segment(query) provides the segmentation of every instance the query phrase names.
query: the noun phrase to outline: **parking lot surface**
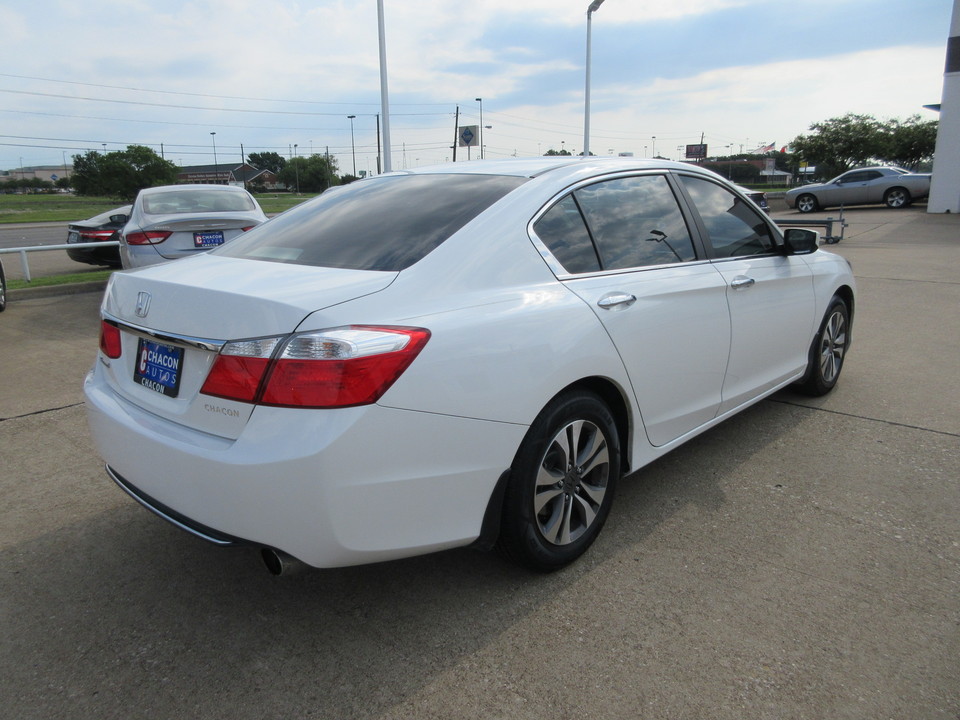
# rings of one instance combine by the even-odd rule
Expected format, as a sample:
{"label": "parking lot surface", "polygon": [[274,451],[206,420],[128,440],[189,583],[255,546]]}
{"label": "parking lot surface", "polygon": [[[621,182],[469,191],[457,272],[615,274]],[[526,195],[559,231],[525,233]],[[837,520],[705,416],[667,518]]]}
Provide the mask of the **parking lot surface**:
{"label": "parking lot surface", "polygon": [[14,300],[0,317],[0,627],[0,693],[4,716],[14,718],[552,718],[832,718],[957,719],[960,704],[960,217],[926,215],[921,207],[897,212],[871,208],[847,212],[845,241],[828,248],[851,259],[859,285],[853,345],[836,392],[815,400],[782,391],[626,479],[601,538],[579,563],[552,575],[531,575],[490,555],[464,550],[384,564],[271,577],[251,550],[220,550],[196,540],[143,511],[107,479],[86,430],[81,384],[97,350],[98,294]]}

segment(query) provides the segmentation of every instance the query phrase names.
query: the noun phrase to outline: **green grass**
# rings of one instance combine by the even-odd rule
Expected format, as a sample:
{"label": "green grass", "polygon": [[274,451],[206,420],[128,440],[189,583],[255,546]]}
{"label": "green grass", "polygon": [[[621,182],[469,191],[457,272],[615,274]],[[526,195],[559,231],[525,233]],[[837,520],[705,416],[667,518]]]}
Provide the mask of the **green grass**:
{"label": "green grass", "polygon": [[[85,219],[129,203],[114,198],[100,197],[88,197],[60,194],[28,194],[22,195],[0,194],[0,224],[9,223],[44,222],[68,222]],[[266,193],[261,195],[255,195],[263,210],[268,215],[277,214],[315,196],[314,194]]]}
{"label": "green grass", "polygon": [[66,222],[84,219],[125,204],[109,198],[95,197],[82,197],[60,194],[39,194],[23,195],[1,194],[0,199],[0,223],[43,222]]}
{"label": "green grass", "polygon": [[108,279],[113,270],[98,270],[84,272],[38,277],[29,282],[23,279],[8,279],[7,284],[9,290],[13,290],[40,287],[45,287],[84,282],[104,281]]}

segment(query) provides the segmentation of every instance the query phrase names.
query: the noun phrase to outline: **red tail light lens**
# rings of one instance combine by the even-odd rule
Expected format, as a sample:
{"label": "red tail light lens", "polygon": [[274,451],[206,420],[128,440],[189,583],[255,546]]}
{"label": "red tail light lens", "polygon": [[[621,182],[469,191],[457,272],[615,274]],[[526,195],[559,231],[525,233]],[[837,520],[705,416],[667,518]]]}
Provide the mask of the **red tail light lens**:
{"label": "red tail light lens", "polygon": [[110,240],[110,239],[116,231],[114,230],[86,230],[79,233],[80,237],[89,242],[102,242]]}
{"label": "red tail light lens", "polygon": [[222,349],[200,392],[235,400],[273,406],[310,408],[337,408],[369,404],[377,401],[412,363],[430,337],[430,331],[420,328],[365,326],[351,326],[329,330],[293,335],[283,343],[279,353],[273,352],[283,339],[277,338],[229,344]]}
{"label": "red tail light lens", "polygon": [[173,233],[169,231],[148,231],[144,232],[132,232],[123,237],[128,245],[153,245],[161,243],[167,239]]}
{"label": "red tail light lens", "polygon": [[243,227],[240,229],[244,232],[246,232],[252,229],[257,226],[245,226],[247,227]]}
{"label": "red tail light lens", "polygon": [[101,351],[109,358],[114,359],[120,358],[122,350],[120,329],[114,325],[102,320],[101,322],[100,339],[99,343]]}
{"label": "red tail light lens", "polygon": [[206,394],[246,402],[255,402],[261,384],[275,349],[282,338],[267,338],[225,344],[214,363],[200,392]]}

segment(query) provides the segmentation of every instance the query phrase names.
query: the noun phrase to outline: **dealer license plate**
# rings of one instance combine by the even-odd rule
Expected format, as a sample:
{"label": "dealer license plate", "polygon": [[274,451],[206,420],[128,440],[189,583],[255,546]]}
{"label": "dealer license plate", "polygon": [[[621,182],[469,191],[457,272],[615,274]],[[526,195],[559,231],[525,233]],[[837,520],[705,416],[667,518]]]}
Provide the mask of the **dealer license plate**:
{"label": "dealer license plate", "polygon": [[134,375],[135,382],[149,389],[169,397],[176,397],[178,393],[183,363],[183,349],[154,342],[140,337],[138,344],[137,360]]}
{"label": "dealer license plate", "polygon": [[201,248],[218,246],[224,244],[224,236],[222,231],[212,231],[208,232],[198,232],[194,233],[194,239],[195,247]]}

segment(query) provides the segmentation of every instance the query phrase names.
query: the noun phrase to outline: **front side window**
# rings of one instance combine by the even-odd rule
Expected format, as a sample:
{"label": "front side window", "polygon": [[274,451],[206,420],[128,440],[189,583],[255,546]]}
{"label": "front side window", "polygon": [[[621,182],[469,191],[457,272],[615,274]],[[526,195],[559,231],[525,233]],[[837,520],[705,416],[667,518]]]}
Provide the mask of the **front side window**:
{"label": "front side window", "polygon": [[534,231],[568,273],[578,273],[602,270],[618,270],[691,261],[697,259],[693,243],[676,200],[665,177],[660,175],[621,178],[600,182],[580,188],[556,204],[536,222]]}
{"label": "front side window", "polygon": [[723,258],[762,254],[775,251],[776,246],[769,228],[764,220],[754,208],[730,191],[708,180],[682,175],[682,182],[690,195],[703,221],[716,257]]}

